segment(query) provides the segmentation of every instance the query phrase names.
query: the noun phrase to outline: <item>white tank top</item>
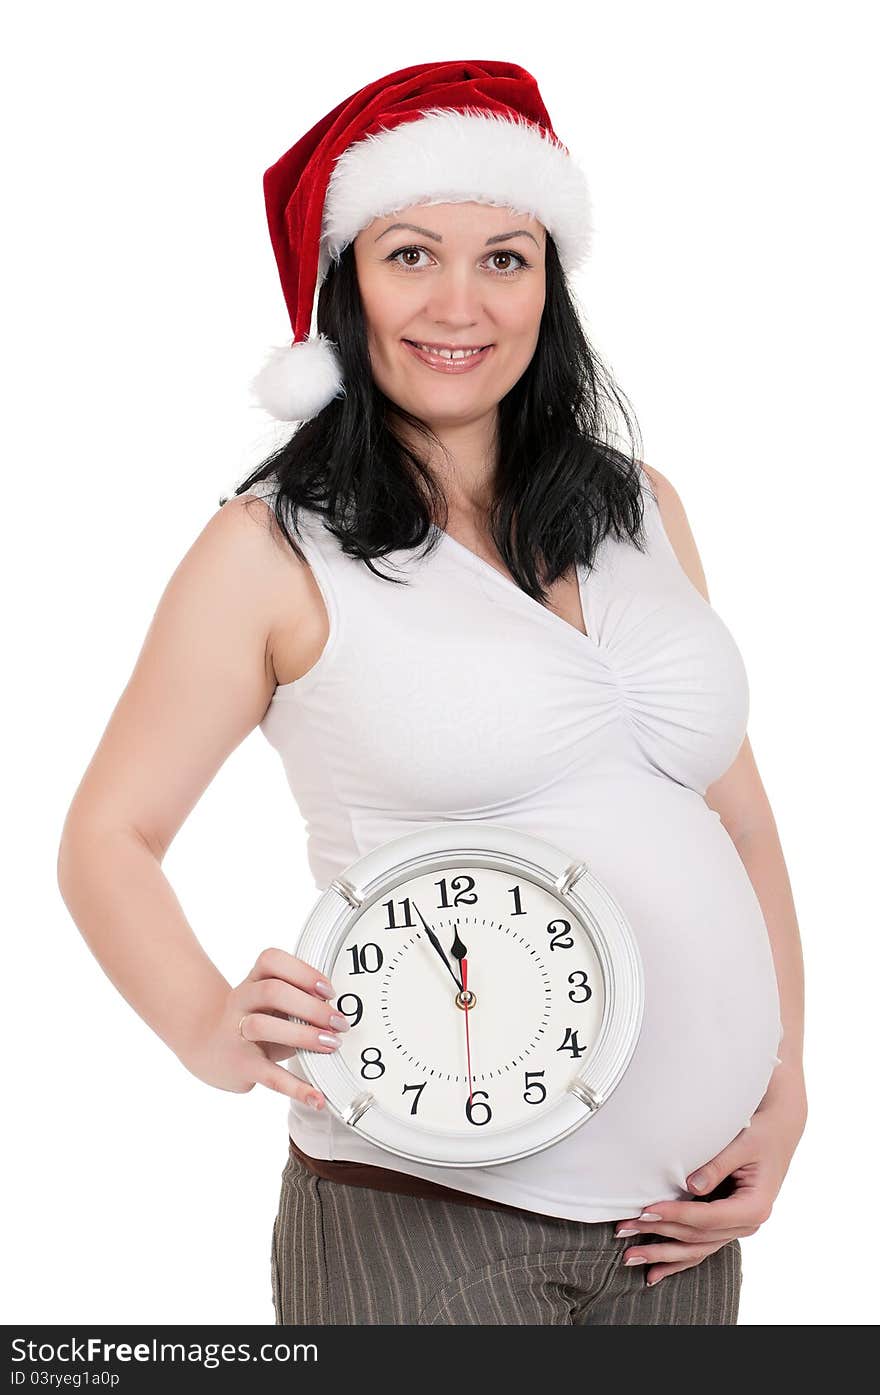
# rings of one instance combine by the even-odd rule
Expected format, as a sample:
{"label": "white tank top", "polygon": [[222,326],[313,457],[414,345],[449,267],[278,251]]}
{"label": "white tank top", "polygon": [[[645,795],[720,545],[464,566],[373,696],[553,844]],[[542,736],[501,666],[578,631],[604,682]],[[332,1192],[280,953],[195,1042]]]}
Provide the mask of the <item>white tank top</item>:
{"label": "white tank top", "polygon": [[[642,473],[647,553],[608,534],[591,569],[577,569],[588,638],[439,528],[439,549],[424,560],[404,549],[375,565],[398,564],[409,582],[395,586],[344,553],[317,513],[301,513],[305,551],[327,607],[331,635],[317,663],[298,681],[277,686],[260,728],[280,755],[307,832],[308,862],[318,890],[372,848],[425,824],[455,819],[499,822],[549,841],[588,866],[620,902],[638,940],[645,972],[646,1013],[635,1054],[611,1098],[579,1130],[541,1152],[501,1166],[446,1169],[402,1159],[376,1146],[329,1114],[290,1100],[287,1125],[296,1144],[312,1157],[368,1163],[546,1214],[594,1222],[633,1216],[649,1202],[689,1199],[685,1178],[747,1126],[770,1081],[782,1035],[778,987],[767,928],[758,899],[734,844],[703,796],[735,759],[746,733],[750,694],[743,660],[730,631],[683,571],[666,533],[646,474]],[[248,491],[267,499],[271,483]]]}

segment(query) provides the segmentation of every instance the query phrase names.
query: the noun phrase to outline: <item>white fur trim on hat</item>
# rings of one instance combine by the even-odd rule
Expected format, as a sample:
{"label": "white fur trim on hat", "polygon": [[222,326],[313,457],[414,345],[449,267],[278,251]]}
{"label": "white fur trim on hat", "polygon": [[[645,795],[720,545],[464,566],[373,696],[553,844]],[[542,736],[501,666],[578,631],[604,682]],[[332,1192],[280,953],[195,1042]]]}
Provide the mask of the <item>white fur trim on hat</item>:
{"label": "white fur trim on hat", "polygon": [[318,284],[324,280],[331,259],[338,260],[345,247],[374,219],[412,205],[472,201],[506,207],[539,220],[553,237],[566,275],[577,269],[589,255],[592,232],[591,203],[585,176],[568,152],[549,133],[523,119],[492,112],[427,109],[420,117],[370,135],[350,145],[337,160],[330,177],[324,208]]}
{"label": "white fur trim on hat", "polygon": [[296,344],[272,348],[265,363],[251,383],[251,389],[261,406],[272,416],[282,421],[305,421],[315,416],[336,397],[344,394],[342,372],[335,346],[326,336],[318,334]]}

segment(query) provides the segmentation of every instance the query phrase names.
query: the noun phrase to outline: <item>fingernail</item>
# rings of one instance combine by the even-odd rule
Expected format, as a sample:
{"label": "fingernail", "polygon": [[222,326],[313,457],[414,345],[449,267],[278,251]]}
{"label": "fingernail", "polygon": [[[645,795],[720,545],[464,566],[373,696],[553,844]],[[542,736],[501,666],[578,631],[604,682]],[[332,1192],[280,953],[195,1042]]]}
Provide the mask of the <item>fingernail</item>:
{"label": "fingernail", "polygon": [[647,1286],[654,1286],[658,1283],[662,1281],[665,1276],[661,1276],[653,1280],[647,1280]]}
{"label": "fingernail", "polygon": [[615,1232],[616,1237],[630,1237],[641,1233],[636,1229],[628,1228],[626,1229],[622,1229]]}
{"label": "fingernail", "polygon": [[329,1020],[329,1025],[334,1028],[341,1031],[346,1031],[350,1030],[350,1023],[346,1018],[338,1014],[331,1014]]}
{"label": "fingernail", "polygon": [[315,985],[315,991],[329,999],[336,995],[332,985],[324,981],[318,981]]}
{"label": "fingernail", "polygon": [[630,1265],[643,1264],[647,1262],[646,1257],[640,1256],[632,1256],[627,1258],[624,1262],[625,1265]]}
{"label": "fingernail", "polygon": [[316,1110],[320,1110],[322,1106],[321,1097],[313,1094],[306,1097],[306,1103]]}
{"label": "fingernail", "polygon": [[338,1048],[341,1044],[339,1038],[329,1033],[318,1033],[317,1038],[323,1045],[334,1048]]}
{"label": "fingernail", "polygon": [[658,1220],[662,1219],[659,1213],[654,1213],[649,1211],[640,1212],[639,1220]]}
{"label": "fingernail", "polygon": [[708,1179],[704,1174],[696,1173],[691,1180],[693,1190],[701,1190],[705,1188]]}

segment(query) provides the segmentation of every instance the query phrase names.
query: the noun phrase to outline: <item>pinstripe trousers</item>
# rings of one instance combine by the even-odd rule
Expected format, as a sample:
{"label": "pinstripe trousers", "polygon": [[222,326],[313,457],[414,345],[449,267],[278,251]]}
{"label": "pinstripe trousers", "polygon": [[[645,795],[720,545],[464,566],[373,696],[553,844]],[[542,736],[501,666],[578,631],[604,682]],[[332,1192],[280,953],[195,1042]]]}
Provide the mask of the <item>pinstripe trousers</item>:
{"label": "pinstripe trousers", "polygon": [[623,1266],[623,1253],[634,1242],[614,1238],[615,1222],[589,1222],[476,1207],[446,1200],[391,1193],[317,1178],[291,1153],[282,1172],[280,1200],[272,1231],[271,1284],[277,1324],[514,1325],[736,1325],[742,1276],[741,1241],[734,1239],[696,1265],[647,1287],[644,1265]]}

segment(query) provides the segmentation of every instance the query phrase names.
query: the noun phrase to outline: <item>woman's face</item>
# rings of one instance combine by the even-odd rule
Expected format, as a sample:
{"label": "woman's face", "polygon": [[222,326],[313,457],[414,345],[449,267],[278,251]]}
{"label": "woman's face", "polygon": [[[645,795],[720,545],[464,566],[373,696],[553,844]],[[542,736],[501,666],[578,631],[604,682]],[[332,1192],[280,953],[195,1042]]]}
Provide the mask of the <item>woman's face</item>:
{"label": "woman's face", "polygon": [[[373,221],[355,239],[354,248],[359,287],[365,312],[372,371],[379,388],[393,401],[436,429],[472,420],[493,410],[526,370],[536,347],[545,299],[545,227],[535,219],[501,208],[471,202],[412,206]],[[470,359],[451,363],[413,349],[412,344],[489,350]]]}

